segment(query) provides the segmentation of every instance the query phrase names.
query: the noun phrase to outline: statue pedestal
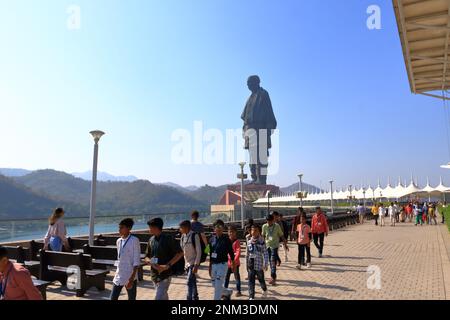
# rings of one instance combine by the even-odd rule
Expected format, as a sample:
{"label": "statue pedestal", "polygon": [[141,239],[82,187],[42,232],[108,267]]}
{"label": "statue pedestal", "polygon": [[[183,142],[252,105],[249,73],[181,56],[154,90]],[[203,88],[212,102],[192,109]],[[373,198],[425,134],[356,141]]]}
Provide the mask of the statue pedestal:
{"label": "statue pedestal", "polygon": [[[241,216],[240,214],[241,210],[241,184],[234,184],[232,185],[228,185],[223,195],[217,204],[211,205],[211,214],[214,215],[221,216],[226,215],[232,221],[239,221]],[[250,218],[263,218],[266,211],[259,212],[256,214],[253,209],[252,202],[265,197],[268,191],[273,195],[280,193],[280,187],[273,185],[268,185],[246,184],[244,188],[245,211],[244,215],[245,219]]]}
{"label": "statue pedestal", "polygon": [[[260,198],[261,198],[265,197],[268,191],[270,191],[272,195],[277,194],[280,192],[280,188],[278,186],[272,185],[247,184],[245,184],[244,187],[244,197],[247,201],[251,201],[252,202]],[[227,190],[230,191],[240,194],[241,190],[241,188],[240,184],[235,184],[237,185],[228,185]]]}

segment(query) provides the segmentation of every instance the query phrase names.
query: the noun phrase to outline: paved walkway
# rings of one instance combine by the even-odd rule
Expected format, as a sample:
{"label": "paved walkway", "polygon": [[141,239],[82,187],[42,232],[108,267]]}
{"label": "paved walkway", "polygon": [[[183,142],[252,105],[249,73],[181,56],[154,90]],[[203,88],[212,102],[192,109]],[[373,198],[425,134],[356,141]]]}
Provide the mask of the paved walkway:
{"label": "paved walkway", "polygon": [[[383,300],[390,299],[450,299],[450,236],[444,225],[416,227],[409,223],[399,224],[395,227],[386,226],[382,228],[374,226],[372,222],[368,222],[363,225],[352,226],[332,232],[325,242],[324,258],[318,259],[316,247],[312,247],[312,269],[299,271],[295,268],[297,251],[296,244],[290,243],[289,263],[283,263],[278,272],[279,278],[277,287],[269,287],[268,299],[379,299]],[[204,266],[200,272],[199,289],[200,298],[204,300],[212,298],[212,288],[207,276],[207,271]],[[185,299],[186,290],[185,279],[181,277],[173,279],[170,291],[170,299]],[[146,273],[144,282],[140,283],[138,290],[138,299],[152,300],[154,296],[153,284]],[[48,290],[48,300],[64,299],[77,299],[72,292],[64,290],[59,286],[51,286]],[[86,294],[85,299],[107,299],[111,288],[112,272],[107,283],[107,290],[102,293],[93,288]],[[376,289],[372,280],[378,278],[372,273],[367,273],[370,265],[372,270],[380,270],[381,289]],[[243,281],[243,291],[244,295],[241,299],[248,299],[246,281]],[[261,299],[260,291],[258,287],[256,299]],[[125,289],[120,299],[126,299]],[[368,289],[368,279],[373,289]],[[284,261],[284,249],[280,253]],[[245,278],[243,267],[240,274]],[[229,287],[234,288],[234,280]]]}

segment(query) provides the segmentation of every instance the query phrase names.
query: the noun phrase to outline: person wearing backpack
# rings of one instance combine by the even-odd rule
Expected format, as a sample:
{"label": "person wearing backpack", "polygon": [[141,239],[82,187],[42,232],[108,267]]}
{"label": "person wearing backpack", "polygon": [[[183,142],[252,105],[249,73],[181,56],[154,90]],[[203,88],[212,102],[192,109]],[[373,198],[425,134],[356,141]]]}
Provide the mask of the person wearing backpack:
{"label": "person wearing backpack", "polygon": [[199,300],[198,292],[197,287],[197,280],[196,276],[201,262],[202,254],[202,249],[200,235],[192,231],[191,226],[191,222],[187,220],[180,223],[179,228],[180,226],[181,237],[180,244],[183,251],[186,265],[187,275],[187,300]]}
{"label": "person wearing backpack", "polygon": [[206,235],[205,236],[204,225],[199,221],[199,212],[195,210],[191,213],[191,219],[192,217],[191,224],[191,228],[194,233],[198,233],[200,236],[203,243],[202,246],[206,247],[208,245],[208,241]]}
{"label": "person wearing backpack", "polygon": [[149,227],[149,231],[152,236],[148,244],[145,256],[145,262],[151,266],[151,276],[156,288],[155,300],[169,300],[168,292],[171,281],[171,278],[174,273],[172,267],[176,265],[179,260],[183,258],[184,254],[178,242],[171,235],[163,233],[163,220],[160,218],[155,218],[147,222]]}

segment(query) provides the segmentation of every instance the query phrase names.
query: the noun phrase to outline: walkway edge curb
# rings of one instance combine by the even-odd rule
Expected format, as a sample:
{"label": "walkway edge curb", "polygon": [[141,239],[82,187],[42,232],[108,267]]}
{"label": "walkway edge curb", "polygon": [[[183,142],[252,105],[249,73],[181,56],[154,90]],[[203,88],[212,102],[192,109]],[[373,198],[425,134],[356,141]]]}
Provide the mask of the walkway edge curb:
{"label": "walkway edge curb", "polygon": [[440,236],[439,238],[441,259],[442,265],[442,269],[444,281],[445,294],[446,300],[450,300],[450,233],[448,230],[446,225],[441,225],[437,228],[439,228]]}

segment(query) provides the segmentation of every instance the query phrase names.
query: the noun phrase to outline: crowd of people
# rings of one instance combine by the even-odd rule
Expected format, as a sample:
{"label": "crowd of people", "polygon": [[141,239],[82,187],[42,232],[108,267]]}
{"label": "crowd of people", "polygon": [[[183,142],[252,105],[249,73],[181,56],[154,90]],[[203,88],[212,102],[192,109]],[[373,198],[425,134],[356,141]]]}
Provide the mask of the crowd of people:
{"label": "crowd of people", "polygon": [[[163,234],[163,221],[159,217],[148,221],[151,237],[144,260],[151,266],[151,275],[156,289],[155,300],[167,300],[169,288],[174,266],[184,257],[186,274],[186,300],[200,300],[197,286],[198,271],[202,263],[206,262],[209,255],[208,269],[213,289],[213,296],[201,298],[218,300],[229,299],[232,292],[229,288],[231,276],[235,279],[236,290],[235,297],[242,297],[242,282],[247,280],[249,301],[255,299],[256,279],[260,284],[262,297],[267,297],[267,285],[277,286],[277,269],[282,263],[279,252],[280,247],[284,249],[286,262],[289,249],[288,239],[291,234],[298,244],[298,269],[311,268],[311,252],[310,247],[312,242],[317,246],[319,259],[323,256],[324,240],[329,230],[326,216],[318,206],[311,222],[311,227],[307,222],[307,217],[302,207],[298,209],[298,213],[292,223],[292,230],[279,212],[273,212],[266,217],[266,222],[262,225],[257,224],[250,218],[245,227],[245,247],[238,238],[238,229],[232,225],[227,228],[223,220],[218,220],[213,224],[214,232],[208,241],[204,227],[198,220],[199,215],[197,211],[192,212],[192,221],[187,220],[180,223],[181,240],[178,244],[173,237]],[[128,267],[128,273],[131,277],[128,282],[130,288],[134,288],[133,282],[136,275]],[[241,273],[241,259],[244,255],[246,277],[242,280]],[[270,268],[270,277],[266,284],[265,274]],[[129,300],[135,297],[133,290],[133,295],[129,296]]]}
{"label": "crowd of people", "polygon": [[[228,289],[232,275],[236,281],[235,297],[242,297],[242,282],[247,282],[249,300],[255,299],[256,283],[257,279],[261,288],[262,297],[267,297],[268,285],[277,286],[277,269],[281,264],[280,247],[284,249],[286,263],[288,259],[288,239],[294,240],[297,244],[298,254],[297,269],[311,268],[311,242],[317,247],[319,259],[323,256],[324,240],[329,230],[326,216],[318,206],[309,225],[304,208],[299,208],[296,216],[291,223],[292,230],[279,212],[273,212],[268,215],[264,224],[260,225],[249,219],[244,230],[245,236],[244,247],[238,237],[238,229],[232,225],[227,226],[221,219],[214,222],[212,235],[208,238],[205,232],[205,227],[199,220],[199,213],[195,210],[191,215],[191,220],[182,221],[178,226],[182,238],[178,242],[172,234],[163,231],[164,223],[161,218],[154,218],[147,222],[151,237],[147,246],[144,261],[150,268],[151,279],[155,288],[155,300],[168,300],[171,281],[173,276],[182,274],[186,276],[186,300],[200,300],[197,284],[198,272],[202,264],[207,264],[213,288],[213,296],[200,298],[219,300],[231,298],[232,290]],[[134,222],[130,217],[120,221],[118,228],[116,272],[114,276],[110,299],[117,300],[125,286],[129,301],[137,298],[138,270],[141,264],[141,252],[139,239],[132,234]],[[0,300],[42,300],[40,293],[34,286],[29,271],[21,265],[9,261],[7,249],[0,246]],[[44,249],[55,251],[70,251],[64,219],[64,210],[58,207],[49,218],[49,227],[44,239]],[[241,277],[241,257],[245,262],[245,278]],[[270,268],[270,277],[267,284],[265,274]]]}
{"label": "crowd of people", "polygon": [[[238,236],[239,230],[232,224],[227,227],[223,220],[217,220],[213,225],[213,233],[208,239],[204,226],[199,220],[199,212],[193,211],[190,220],[183,221],[179,224],[180,242],[171,234],[163,231],[164,223],[161,218],[154,218],[147,222],[151,237],[147,246],[144,260],[151,270],[150,275],[155,287],[155,300],[168,300],[171,281],[174,275],[186,275],[186,300],[200,300],[197,284],[198,273],[202,264],[207,264],[214,295],[200,298],[218,300],[231,298],[232,290],[229,289],[231,276],[235,277],[235,297],[242,297],[242,284],[246,280],[249,300],[255,299],[257,279],[262,290],[262,297],[267,297],[268,285],[277,286],[277,268],[281,265],[280,250],[284,249],[284,261],[288,263],[289,239],[297,244],[297,269],[309,269],[311,265],[311,246],[313,242],[318,251],[318,258],[323,258],[324,240],[329,231],[327,219],[321,208],[317,206],[309,224],[304,208],[298,208],[297,214],[289,226],[283,215],[275,211],[269,214],[262,225],[256,224],[252,218],[248,220],[244,230],[245,238],[242,243]],[[114,276],[110,299],[117,300],[125,286],[129,300],[135,300],[137,296],[138,272],[141,262],[141,249],[139,239],[132,234],[134,222],[130,217],[119,222],[118,228],[116,272]],[[445,203],[420,202],[416,201],[401,204],[397,202],[383,203],[375,203],[370,210],[377,226],[384,227],[388,222],[393,228],[399,223],[413,223],[417,226],[437,224],[437,216],[441,216],[444,224],[444,215],[438,212],[439,208],[446,207]],[[40,293],[34,286],[30,273],[24,266],[9,261],[7,249],[0,246],[0,300],[42,300]],[[63,218],[64,210],[58,207],[49,218],[48,230],[44,238],[44,249],[54,251],[71,251]],[[365,223],[366,207],[360,203],[356,208],[360,223]],[[266,272],[271,275],[266,284]],[[241,257],[245,262],[245,266],[241,266]],[[243,268],[245,277],[240,276]]]}
{"label": "crowd of people", "polygon": [[388,219],[390,226],[394,227],[399,223],[405,223],[407,222],[416,224],[415,226],[427,224],[428,225],[438,225],[437,218],[440,214],[442,221],[440,222],[444,223],[444,214],[439,212],[439,208],[447,206],[445,203],[440,203],[412,201],[407,203],[400,204],[396,201],[386,205],[383,203],[376,203],[372,206],[371,211],[372,215],[374,216],[375,224],[383,227],[386,225],[385,220]]}

